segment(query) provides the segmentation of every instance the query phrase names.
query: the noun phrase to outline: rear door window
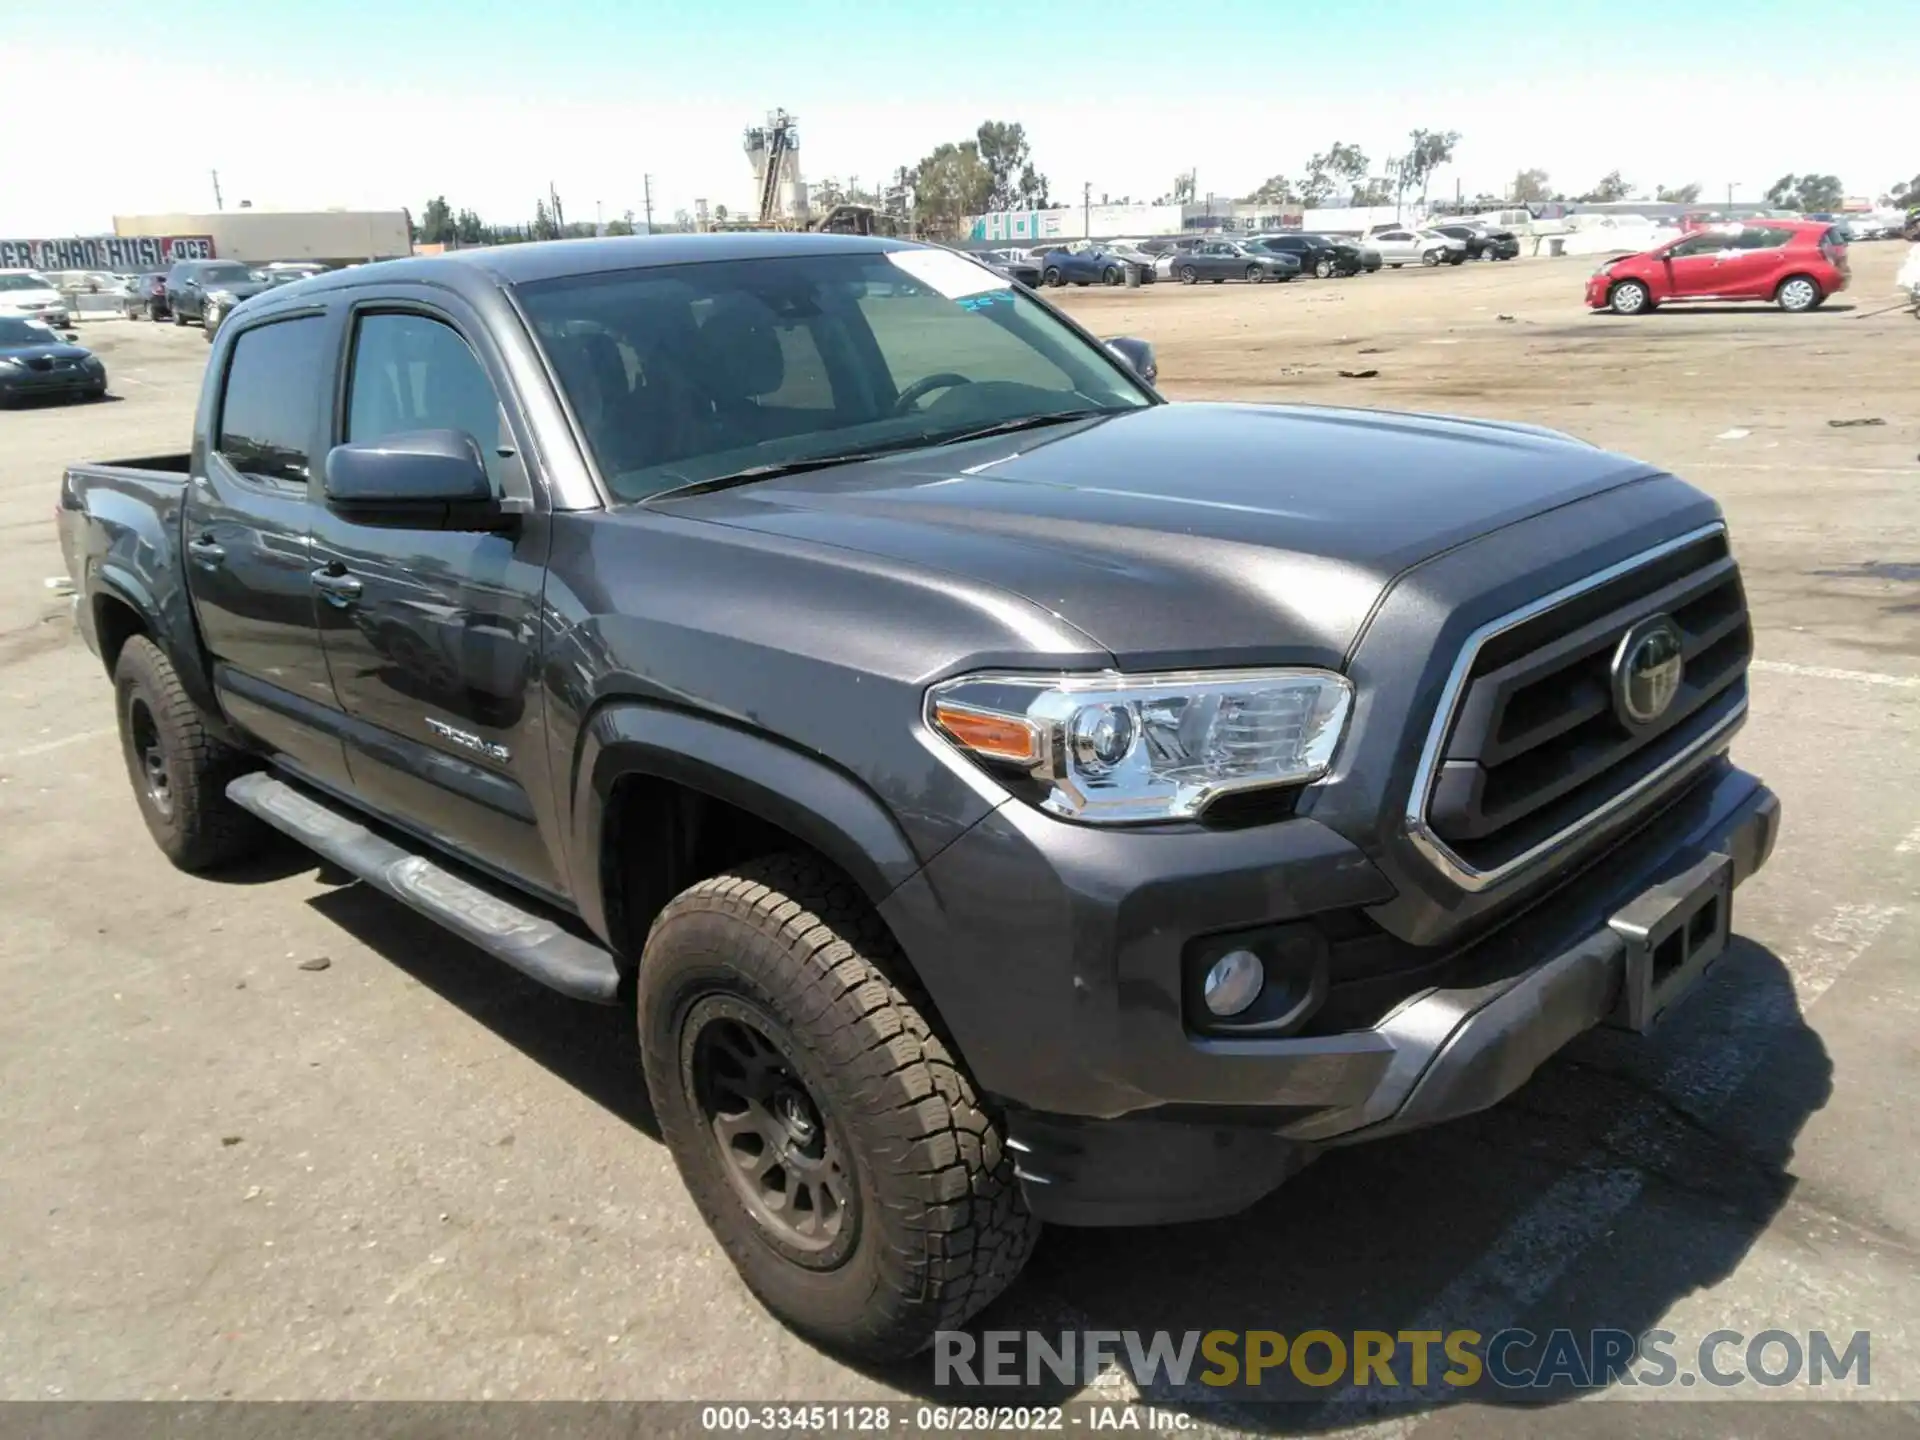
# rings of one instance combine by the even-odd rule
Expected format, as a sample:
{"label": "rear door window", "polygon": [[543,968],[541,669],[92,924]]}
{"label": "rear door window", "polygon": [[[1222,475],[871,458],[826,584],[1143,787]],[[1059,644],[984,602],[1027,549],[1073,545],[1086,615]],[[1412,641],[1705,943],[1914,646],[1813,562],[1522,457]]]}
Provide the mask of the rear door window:
{"label": "rear door window", "polygon": [[305,316],[250,328],[238,337],[230,355],[213,446],[235,471],[256,480],[303,487],[307,483],[325,366],[323,317]]}

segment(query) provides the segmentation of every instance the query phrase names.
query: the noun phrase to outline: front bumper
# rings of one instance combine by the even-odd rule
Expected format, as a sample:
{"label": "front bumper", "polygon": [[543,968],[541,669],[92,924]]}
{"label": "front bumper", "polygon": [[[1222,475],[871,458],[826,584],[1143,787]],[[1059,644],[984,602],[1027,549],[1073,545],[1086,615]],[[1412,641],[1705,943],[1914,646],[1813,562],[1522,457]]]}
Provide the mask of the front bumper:
{"label": "front bumper", "polygon": [[104,392],[107,382],[104,374],[91,372],[83,369],[39,371],[0,367],[0,399],[12,400],[44,396],[71,395],[86,395]]}
{"label": "front bumper", "polygon": [[[1068,862],[1075,873],[1059,914],[1037,895],[1031,862],[1003,843],[1005,873],[962,852],[1005,811],[953,846],[922,873],[944,888],[960,866],[982,890],[960,902],[986,905],[992,892],[1010,922],[1003,968],[976,954],[966,984],[992,1001],[991,1030],[964,1007],[948,1008],[938,965],[921,969],[979,1080],[1008,1110],[1009,1138],[1029,1203],[1042,1219],[1069,1224],[1138,1224],[1213,1217],[1245,1208],[1321,1148],[1422,1127],[1489,1107],[1517,1089],[1544,1060],[1623,1005],[1631,945],[1619,922],[1706,865],[1735,887],[1767,862],[1778,832],[1779,802],[1757,779],[1719,758],[1650,822],[1492,931],[1419,973],[1419,988],[1371,1028],[1278,1039],[1212,1039],[1189,1033],[1177,983],[1167,981],[1186,938],[1271,918],[1354,905],[1387,887],[1375,869],[1309,820],[1261,828],[1294,847],[1243,869],[1142,879],[1116,849],[1094,844]],[[889,902],[889,917],[917,964],[927,952],[907,886]],[[1042,948],[1057,926],[1067,943],[1068,992],[1048,985],[1058,968]]]}

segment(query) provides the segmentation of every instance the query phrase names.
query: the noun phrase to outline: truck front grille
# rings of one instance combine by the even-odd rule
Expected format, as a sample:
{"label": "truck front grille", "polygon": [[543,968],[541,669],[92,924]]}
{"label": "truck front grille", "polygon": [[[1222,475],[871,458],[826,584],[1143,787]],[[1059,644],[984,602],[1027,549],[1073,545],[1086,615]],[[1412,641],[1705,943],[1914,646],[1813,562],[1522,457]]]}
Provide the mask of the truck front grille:
{"label": "truck front grille", "polygon": [[[1454,668],[1428,740],[1408,814],[1409,832],[1427,856],[1467,889],[1481,889],[1541,859],[1632,799],[1716,749],[1744,715],[1752,635],[1744,595],[1723,526],[1715,525],[1635,557],[1482,628],[1468,642]],[[1682,634],[1683,678],[1666,711],[1649,724],[1632,725],[1619,714],[1612,670],[1624,636],[1642,622],[1664,614]]]}

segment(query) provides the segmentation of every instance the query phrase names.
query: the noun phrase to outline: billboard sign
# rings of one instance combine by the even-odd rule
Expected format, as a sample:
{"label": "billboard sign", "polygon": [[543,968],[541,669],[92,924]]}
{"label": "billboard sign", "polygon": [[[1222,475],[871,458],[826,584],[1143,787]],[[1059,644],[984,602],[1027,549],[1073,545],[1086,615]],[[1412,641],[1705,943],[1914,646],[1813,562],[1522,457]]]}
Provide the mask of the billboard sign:
{"label": "billboard sign", "polygon": [[215,258],[212,236],[80,237],[68,239],[0,239],[0,269],[29,269],[45,271],[88,270],[131,272],[162,269],[179,260]]}

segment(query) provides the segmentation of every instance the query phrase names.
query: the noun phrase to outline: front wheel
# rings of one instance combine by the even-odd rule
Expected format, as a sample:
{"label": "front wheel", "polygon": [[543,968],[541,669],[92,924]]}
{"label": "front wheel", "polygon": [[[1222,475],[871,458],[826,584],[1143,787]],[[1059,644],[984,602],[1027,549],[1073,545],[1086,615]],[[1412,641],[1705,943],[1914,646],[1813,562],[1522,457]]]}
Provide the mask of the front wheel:
{"label": "front wheel", "polygon": [[1322,279],[1334,278],[1335,272],[1335,265],[1332,259],[1323,257],[1315,262],[1313,272],[1316,277]]}
{"label": "front wheel", "polygon": [[1245,278],[1248,283],[1255,284],[1261,283],[1266,278],[1261,267],[1257,265],[1248,265],[1245,274]]}
{"label": "front wheel", "polygon": [[1178,273],[1181,283],[1191,285],[1197,283],[1198,277],[1197,271],[1192,265],[1181,266]]}
{"label": "front wheel", "polygon": [[1103,272],[1104,283],[1109,286],[1120,286],[1124,280],[1124,272],[1118,267],[1110,267]]}
{"label": "front wheel", "polygon": [[1440,251],[1430,250],[1423,253],[1421,260],[1422,265],[1429,268],[1437,267],[1441,262],[1442,256]]}
{"label": "front wheel", "polygon": [[829,1348],[869,1359],[901,1358],[925,1347],[939,1330],[956,1328],[1012,1283],[1033,1249],[1039,1226],[1024,1205],[1001,1130],[917,1002],[901,985],[905,969],[886,927],[852,883],[813,856],[775,855],[699,883],[669,903],[652,925],[638,972],[638,1017],[646,1079],[662,1133],[696,1205],[749,1288],[786,1324]]}
{"label": "front wheel", "polygon": [[1794,276],[1783,282],[1777,293],[1776,302],[1782,310],[1794,313],[1809,311],[1817,306],[1823,298],[1819,287],[1810,277]]}
{"label": "front wheel", "polygon": [[150,639],[138,635],[126,641],[113,670],[122,748],[141,814],[156,844],[174,865],[189,872],[212,870],[256,852],[272,832],[226,797],[225,786],[247,768],[247,758],[209,733],[169,659]]}
{"label": "front wheel", "polygon": [[1049,288],[1060,288],[1065,282],[1059,269],[1050,267],[1043,272],[1042,279],[1042,285]]}
{"label": "front wheel", "polygon": [[1614,285],[1610,293],[1609,304],[1614,313],[1625,316],[1641,314],[1650,309],[1650,293],[1640,281],[1624,280]]}

